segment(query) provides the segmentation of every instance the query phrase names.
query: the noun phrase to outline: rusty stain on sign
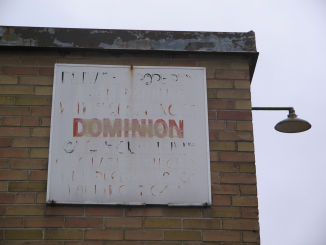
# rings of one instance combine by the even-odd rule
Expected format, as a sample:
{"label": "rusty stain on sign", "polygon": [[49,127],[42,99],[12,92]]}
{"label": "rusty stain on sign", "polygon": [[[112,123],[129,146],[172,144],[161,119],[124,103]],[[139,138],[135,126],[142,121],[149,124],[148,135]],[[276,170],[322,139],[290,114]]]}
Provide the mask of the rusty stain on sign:
{"label": "rusty stain on sign", "polygon": [[182,205],[204,205],[211,203],[208,136],[207,106],[205,68],[112,66],[57,64],[55,68],[54,88],[49,159],[49,169],[47,202],[79,204],[83,203],[100,204],[128,204],[132,205],[153,204]]}

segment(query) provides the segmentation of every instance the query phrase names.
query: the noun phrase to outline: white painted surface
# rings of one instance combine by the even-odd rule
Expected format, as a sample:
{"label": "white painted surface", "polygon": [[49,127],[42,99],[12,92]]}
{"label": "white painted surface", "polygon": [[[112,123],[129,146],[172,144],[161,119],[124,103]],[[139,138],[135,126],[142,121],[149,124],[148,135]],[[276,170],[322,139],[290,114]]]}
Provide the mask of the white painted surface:
{"label": "white painted surface", "polygon": [[[47,202],[65,203],[118,204],[140,205],[145,204],[191,205],[204,205],[211,204],[209,159],[207,107],[205,68],[165,67],[139,67],[57,64],[55,68],[48,178]],[[107,131],[109,121],[117,126]],[[146,125],[147,130],[143,131],[135,125]],[[132,126],[128,129],[126,121]]]}

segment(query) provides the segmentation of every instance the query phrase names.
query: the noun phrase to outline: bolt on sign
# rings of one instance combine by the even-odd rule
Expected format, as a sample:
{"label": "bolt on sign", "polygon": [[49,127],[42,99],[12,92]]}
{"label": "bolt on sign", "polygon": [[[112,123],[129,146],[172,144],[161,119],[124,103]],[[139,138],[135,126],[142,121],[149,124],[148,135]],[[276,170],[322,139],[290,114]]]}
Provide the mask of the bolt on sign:
{"label": "bolt on sign", "polygon": [[207,106],[205,68],[195,67],[165,67],[84,65],[64,64],[56,64],[55,69],[48,176],[47,202],[52,203],[83,204],[114,204],[133,205],[154,204],[177,205],[207,205],[211,203]]}

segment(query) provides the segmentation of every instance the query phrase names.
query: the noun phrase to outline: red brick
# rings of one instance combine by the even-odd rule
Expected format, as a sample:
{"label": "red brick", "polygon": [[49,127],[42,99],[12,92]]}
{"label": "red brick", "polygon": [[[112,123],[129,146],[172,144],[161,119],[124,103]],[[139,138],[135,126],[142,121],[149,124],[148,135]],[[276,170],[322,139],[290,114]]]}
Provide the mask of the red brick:
{"label": "red brick", "polygon": [[142,219],[140,218],[126,218],[121,217],[117,218],[106,218],[105,221],[105,227],[110,228],[141,228],[142,226]]}
{"label": "red brick", "polygon": [[0,192],[6,192],[8,189],[8,183],[4,181],[1,181],[0,184]]}
{"label": "red brick", "polygon": [[125,240],[163,240],[163,232],[158,230],[126,230],[125,233]]}
{"label": "red brick", "polygon": [[243,208],[241,208],[241,216],[244,218],[254,218],[258,219],[258,210],[257,208],[245,207]]}
{"label": "red brick", "polygon": [[0,159],[0,169],[8,169],[9,167],[9,160],[7,159]]}
{"label": "red brick", "polygon": [[27,171],[23,170],[0,170],[0,180],[27,180]]}
{"label": "red brick", "polygon": [[203,231],[203,241],[212,241],[231,242],[236,242],[241,240],[240,232],[232,231],[220,231],[214,230],[216,231]]}
{"label": "red brick", "polygon": [[64,218],[62,217],[25,217],[25,219],[24,223],[25,227],[34,227],[32,228],[38,227],[42,228],[43,227],[49,228],[50,227],[63,227],[64,225]]}
{"label": "red brick", "polygon": [[35,116],[51,116],[51,108],[49,107],[34,107],[30,110],[32,110],[32,115]]}
{"label": "red brick", "polygon": [[236,121],[232,121],[228,120],[227,122],[226,120],[226,129],[231,130],[235,130],[236,128]]}
{"label": "red brick", "polygon": [[211,150],[210,155],[210,161],[218,161],[218,153],[216,152],[212,152]]}
{"label": "red brick", "polygon": [[90,217],[84,218],[74,218],[66,217],[65,225],[66,227],[75,228],[102,228],[103,226],[103,218],[94,218]]}
{"label": "red brick", "polygon": [[[87,230],[85,233],[85,239],[88,240],[122,240],[123,238],[123,234],[122,230]],[[139,232],[141,231],[136,231]]]}
{"label": "red brick", "polygon": [[240,191],[242,195],[257,195],[257,189],[256,185],[240,185]]}
{"label": "red brick", "polygon": [[41,170],[39,171],[31,171],[29,176],[29,180],[47,180],[48,171],[46,170]]}
{"label": "red brick", "polygon": [[13,147],[48,147],[49,145],[49,138],[45,137],[33,137],[23,138],[19,137],[21,138],[14,138],[12,144]]}
{"label": "red brick", "polygon": [[231,200],[230,196],[214,195],[213,198],[213,205],[216,206],[230,206],[231,204]]}
{"label": "red brick", "polygon": [[237,80],[235,81],[234,82],[234,86],[235,88],[244,89],[250,89],[250,88],[251,83],[250,80]]}
{"label": "red brick", "polygon": [[28,157],[28,149],[22,148],[0,148],[0,157],[5,158],[24,158]]}
{"label": "red brick", "polygon": [[28,107],[0,107],[0,115],[18,116],[21,115],[29,115],[30,113],[30,108]]}
{"label": "red brick", "polygon": [[40,67],[39,70],[39,74],[41,75],[46,75],[44,76],[49,75],[50,75],[50,76],[54,74],[54,67]]}
{"label": "red brick", "polygon": [[37,68],[33,67],[11,66],[7,66],[9,67],[4,67],[3,70],[4,74],[11,75],[37,75],[37,71],[38,72]]}
{"label": "red brick", "polygon": [[215,194],[237,194],[239,193],[239,189],[238,185],[227,185],[219,184],[216,184],[212,185],[212,193]]}
{"label": "red brick", "polygon": [[47,169],[47,160],[33,159],[13,159],[12,161],[11,159],[11,164],[10,164],[12,169]]}
{"label": "red brick", "polygon": [[220,120],[236,120],[240,121],[242,120],[246,121],[248,120],[252,120],[252,118],[251,111],[218,111],[217,114],[217,119]]}
{"label": "red brick", "polygon": [[215,72],[215,78],[218,79],[244,79],[249,80],[249,71],[245,70],[218,70],[218,68]]}
{"label": "red brick", "polygon": [[6,203],[4,204],[10,204],[14,203],[15,197],[14,193],[0,193],[0,203],[2,204]]}
{"label": "red brick", "polygon": [[214,111],[208,111],[208,120],[216,120],[216,112]]}
{"label": "red brick", "polygon": [[20,126],[21,120],[21,118],[19,117],[5,117],[3,120],[3,125],[6,126]]}
{"label": "red brick", "polygon": [[41,126],[50,126],[51,122],[51,118],[47,117],[43,117],[41,120]]}
{"label": "red brick", "polygon": [[223,220],[223,229],[240,230],[258,230],[259,228],[258,220],[254,219],[247,219],[249,220],[243,219],[238,219],[236,220]]}
{"label": "red brick", "polygon": [[83,215],[84,211],[83,207],[71,206],[47,206],[46,209],[46,215],[64,215],[75,216],[79,216]]}
{"label": "red brick", "polygon": [[259,232],[251,231],[245,231],[247,232],[243,232],[243,241],[246,242],[258,242],[258,244],[260,240],[259,237]]}
{"label": "red brick", "polygon": [[209,123],[209,129],[212,130],[223,130],[225,127],[225,122],[223,121],[210,120]]}
{"label": "red brick", "polygon": [[85,211],[85,215],[88,216],[122,216],[123,214],[123,208],[119,207],[114,207],[110,206],[104,207],[95,206],[93,207],[86,207]]}
{"label": "red brick", "polygon": [[225,173],[221,175],[221,183],[244,184],[256,184],[256,176],[253,174],[233,173],[235,174],[229,173]]}
{"label": "red brick", "polygon": [[208,109],[233,109],[234,107],[234,102],[230,100],[208,100]]}
{"label": "red brick", "polygon": [[11,146],[11,140],[13,139],[9,138],[0,138],[0,147],[7,147]]}
{"label": "red brick", "polygon": [[0,130],[0,136],[29,136],[30,134],[30,129],[28,128],[11,127],[1,127]]}
{"label": "red brick", "polygon": [[46,203],[46,193],[39,193],[41,192],[37,193],[36,203],[42,204]]}
{"label": "red brick", "polygon": [[128,207],[130,208],[126,208],[125,213],[126,211],[126,216],[163,216],[163,208],[161,207]]}
{"label": "red brick", "polygon": [[254,160],[255,162],[254,153],[250,152],[221,152],[220,155],[220,159],[221,161],[230,162],[254,162]]}
{"label": "red brick", "polygon": [[35,203],[35,193],[18,193],[17,192],[16,197],[15,203],[28,204]]}
{"label": "red brick", "polygon": [[20,217],[2,217],[4,218],[0,218],[0,228],[11,227],[22,227],[23,225],[23,219]]}
{"label": "red brick", "polygon": [[38,126],[40,125],[40,121],[39,117],[35,116],[33,117],[23,117],[23,120],[22,125],[25,126]]}

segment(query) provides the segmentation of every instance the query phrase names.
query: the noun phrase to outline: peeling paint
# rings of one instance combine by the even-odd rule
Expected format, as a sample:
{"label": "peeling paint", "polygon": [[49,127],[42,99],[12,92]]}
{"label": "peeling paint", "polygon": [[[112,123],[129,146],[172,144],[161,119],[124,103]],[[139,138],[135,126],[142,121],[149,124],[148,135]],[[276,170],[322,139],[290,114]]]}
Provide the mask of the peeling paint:
{"label": "peeling paint", "polygon": [[256,53],[255,39],[255,35],[253,31],[244,33],[226,32],[197,32],[175,31],[153,31],[131,30],[98,30],[94,29],[50,28],[28,27],[14,27],[0,26],[0,46],[15,46],[38,47],[84,48],[91,49],[102,49],[119,50],[123,49],[132,50],[148,50],[171,51],[213,52],[251,52]]}

